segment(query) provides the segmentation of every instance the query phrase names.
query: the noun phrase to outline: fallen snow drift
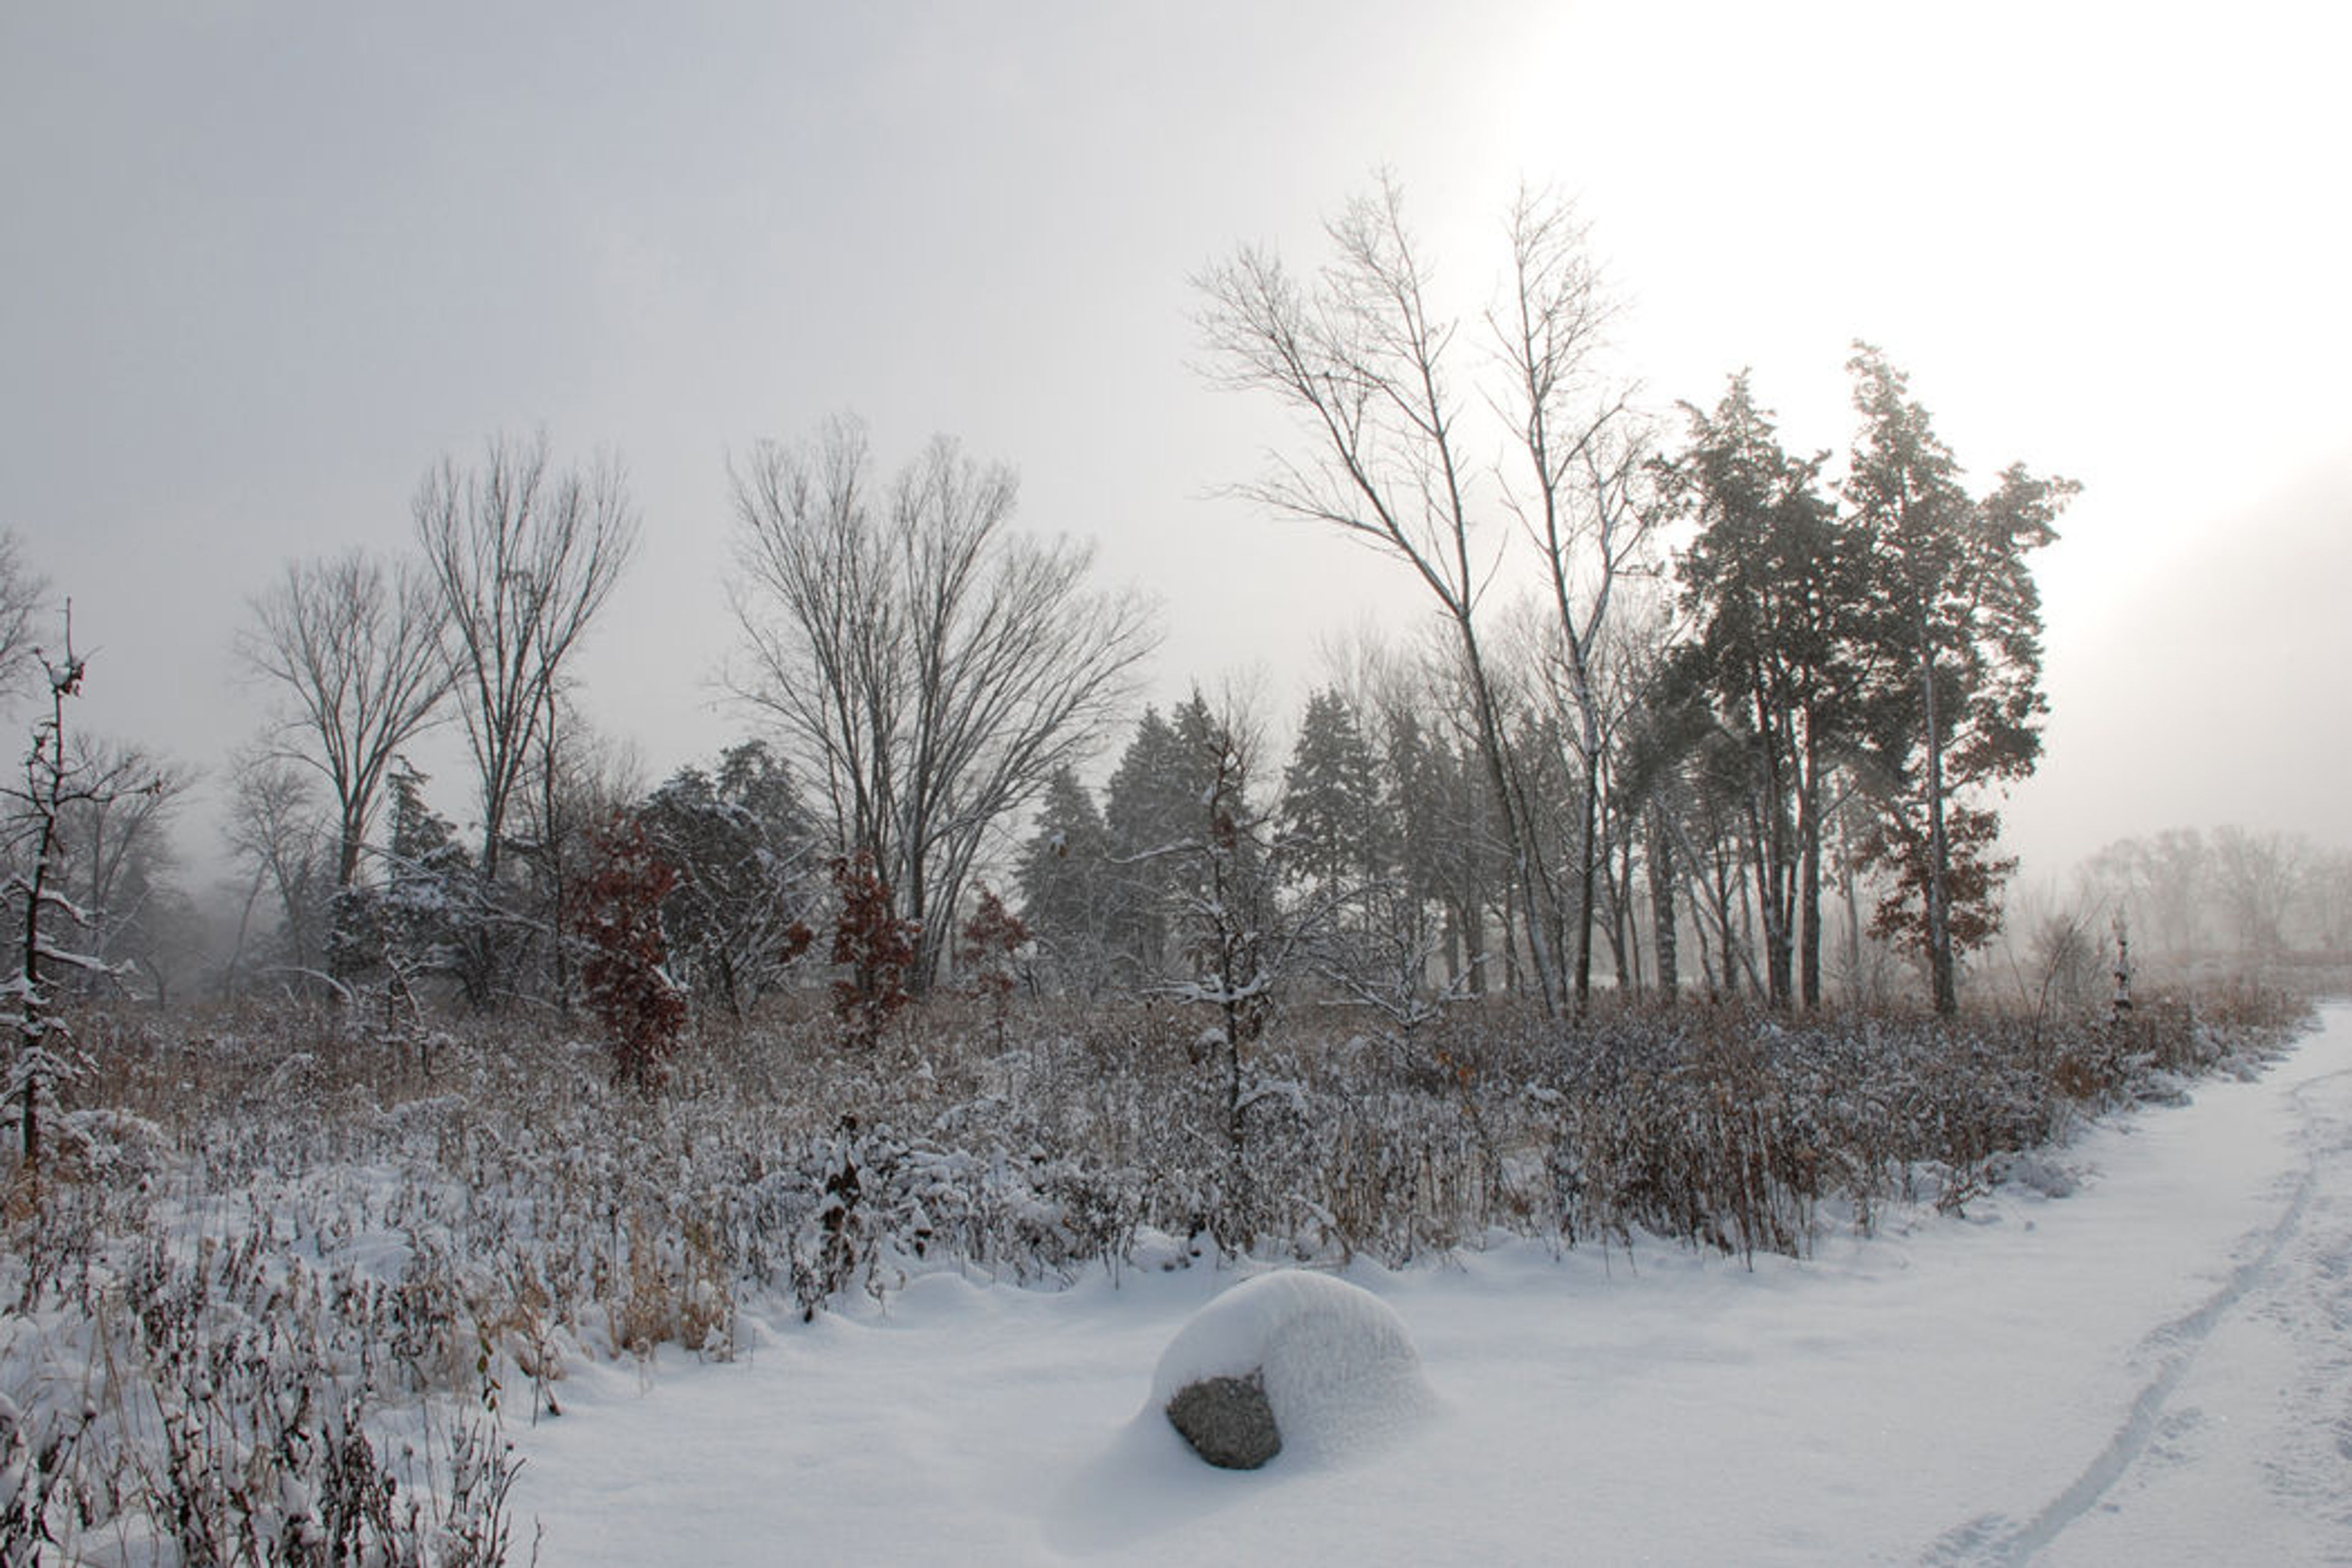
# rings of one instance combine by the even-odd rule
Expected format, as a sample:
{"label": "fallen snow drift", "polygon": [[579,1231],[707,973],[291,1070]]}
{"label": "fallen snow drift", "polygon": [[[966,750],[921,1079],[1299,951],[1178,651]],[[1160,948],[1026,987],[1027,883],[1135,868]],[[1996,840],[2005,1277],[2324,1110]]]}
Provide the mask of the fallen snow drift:
{"label": "fallen snow drift", "polygon": [[1874,1237],[1825,1236],[1813,1259],[1739,1261],[1652,1243],[1558,1256],[1522,1242],[1395,1274],[1360,1265],[1349,1273],[1403,1322],[1441,1406],[1402,1440],[1343,1462],[1220,1472],[1197,1461],[1164,1419],[1136,1415],[1156,1362],[1195,1316],[1240,1287],[1210,1268],[1090,1280],[1056,1294],[922,1277],[882,1310],[748,1324],[748,1360],[708,1366],[669,1349],[648,1373],[626,1363],[579,1367],[564,1386],[567,1415],[511,1431],[527,1460],[511,1501],[546,1527],[541,1561],[569,1565],[803,1562],[1126,1563],[1491,1562],[2294,1564],[2352,1562],[2352,1009],[2331,1008],[2324,1028],[2254,1082],[2199,1082],[2187,1106],[2140,1110],[2088,1131],[2059,1155],[2080,1186],[2060,1198],[2019,1183],[1969,1202],[1964,1218],[1892,1210]]}
{"label": "fallen snow drift", "polygon": [[1141,1421],[1164,1420],[1169,1403],[1187,1385],[1211,1378],[1260,1376],[1286,1454],[1297,1459],[1324,1459],[1367,1449],[1391,1437],[1431,1407],[1433,1397],[1405,1325],[1395,1311],[1370,1292],[1328,1275],[1283,1269],[1239,1282],[1193,1315],[1161,1354]]}

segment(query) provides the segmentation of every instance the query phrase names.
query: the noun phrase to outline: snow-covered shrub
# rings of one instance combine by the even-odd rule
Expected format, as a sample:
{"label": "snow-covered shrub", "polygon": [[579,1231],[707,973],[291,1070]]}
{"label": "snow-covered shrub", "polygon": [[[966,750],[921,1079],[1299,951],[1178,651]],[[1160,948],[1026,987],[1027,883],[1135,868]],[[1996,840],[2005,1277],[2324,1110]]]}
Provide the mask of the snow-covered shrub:
{"label": "snow-covered shrub", "polygon": [[48,1409],[27,1414],[5,1394],[0,1394],[0,1564],[31,1564],[41,1561],[45,1552],[63,1547],[70,1536],[76,1503],[77,1447],[90,1420],[89,1412]]}
{"label": "snow-covered shrub", "polygon": [[[14,1403],[14,1535],[188,1541],[190,1552],[335,1538],[343,1520],[388,1542],[497,1537],[503,1474],[495,1423],[556,1409],[567,1366],[669,1346],[724,1358],[743,1312],[855,1310],[926,1270],[970,1270],[1021,1285],[1234,1258],[1405,1263],[1505,1232],[1580,1246],[1651,1233],[1733,1253],[1803,1252],[1825,1223],[1861,1223],[1906,1197],[1962,1204],[2091,1110],[2167,1086],[2264,1034],[2287,1009],[2255,999],[2194,1014],[2148,999],[2124,1029],[2105,1023],[1596,1008],[1573,1026],[1502,1003],[1463,1004],[1402,1037],[1361,1035],[1362,1012],[1293,1007],[1240,1058],[1240,1096],[1189,1058],[1198,1017],[1175,1005],[1016,1008],[1001,1050],[984,1001],[940,997],[910,1011],[869,1050],[839,1052],[823,996],[810,994],[700,1042],[657,1100],[611,1081],[603,1046],[511,1021],[449,1020],[432,1076],[370,1019],[314,1010],[223,1012],[194,1030],[150,1010],[93,1011],[74,1020],[93,1065],[53,1121],[57,1153],[37,1203],[0,1215],[0,1397]],[[370,1513],[370,1478],[394,1475],[402,1511]],[[460,1561],[439,1546],[384,1546],[383,1561]],[[2069,1091],[2069,1062],[2096,1070],[2091,1100]],[[402,1446],[430,1411],[444,1436]],[[178,1514],[203,1503],[230,1533]],[[1229,1117],[1245,1118],[1237,1169]]]}
{"label": "snow-covered shrub", "polygon": [[381,1418],[376,1378],[389,1364],[374,1352],[386,1326],[382,1298],[319,1274],[254,1231],[226,1241],[203,1237],[193,1248],[160,1227],[101,1257],[107,1279],[81,1312],[38,1289],[0,1344],[0,1372],[8,1381],[0,1464],[0,1562],[46,1562],[40,1544],[79,1562],[92,1545],[131,1546],[134,1560],[173,1563],[491,1564],[504,1560],[509,1543],[504,1500],[516,1467],[506,1444],[478,1414],[400,1437]]}
{"label": "snow-covered shrub", "polygon": [[609,1317],[612,1352],[646,1359],[662,1344],[672,1343],[723,1360],[731,1358],[735,1346],[734,1282],[724,1267],[708,1224],[691,1221],[681,1226],[666,1226],[646,1210],[635,1209],[628,1215],[625,1261],[615,1285]]}

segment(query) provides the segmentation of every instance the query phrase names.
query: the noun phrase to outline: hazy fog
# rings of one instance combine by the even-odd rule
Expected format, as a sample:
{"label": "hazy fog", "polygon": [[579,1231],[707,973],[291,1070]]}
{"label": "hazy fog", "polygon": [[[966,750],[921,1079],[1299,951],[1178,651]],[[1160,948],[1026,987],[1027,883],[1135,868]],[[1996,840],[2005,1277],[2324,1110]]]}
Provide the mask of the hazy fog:
{"label": "hazy fog", "polygon": [[[2053,715],[2042,773],[2012,799],[2011,835],[2035,876],[2115,836],[2235,820],[2341,842],[2352,749],[2352,382],[2341,154],[2352,139],[2339,74],[2352,25],[2325,7],[1805,7],[1350,4],[1273,6],[396,6],[13,5],[0,17],[0,521],[76,604],[78,637],[95,650],[83,722],[214,769],[261,717],[227,654],[247,599],[291,554],[405,544],[416,480],[439,456],[544,427],[562,459],[612,448],[630,468],[646,544],[579,667],[583,710],[659,773],[711,752],[747,721],[710,705],[727,635],[727,455],[855,409],[891,465],[936,430],[1021,469],[1028,526],[1097,539],[1102,573],[1164,597],[1163,689],[1258,667],[1285,708],[1326,640],[1371,620],[1395,630],[1420,601],[1381,561],[1210,495],[1251,472],[1281,427],[1197,376],[1188,275],[1244,240],[1311,262],[1320,219],[1388,166],[1469,313],[1498,266],[1500,211],[1520,180],[1575,193],[1622,302],[1616,351],[1653,406],[1712,399],[1743,364],[1795,446],[1843,447],[1848,340],[1884,345],[1979,481],[2013,458],[2086,484],[2044,564]],[[436,792],[461,813],[465,788],[453,760]]]}

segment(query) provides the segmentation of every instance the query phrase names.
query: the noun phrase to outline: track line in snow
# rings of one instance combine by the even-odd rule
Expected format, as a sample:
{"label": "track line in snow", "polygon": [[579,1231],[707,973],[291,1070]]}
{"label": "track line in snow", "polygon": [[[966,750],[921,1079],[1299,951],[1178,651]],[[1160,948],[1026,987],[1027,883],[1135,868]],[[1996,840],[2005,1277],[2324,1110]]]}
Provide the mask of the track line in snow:
{"label": "track line in snow", "polygon": [[2160,1352],[2157,1371],[2134,1399],[2109,1443],[2064,1489],[2021,1526],[1995,1512],[1971,1520],[1941,1536],[1922,1561],[1946,1568],[1976,1563],[2024,1563],[2053,1544],[2067,1529],[2091,1512],[2162,1434],[2172,1397],[2221,1323],[2265,1280],[2305,1224],[2318,1185],[2321,1152],[2316,1141],[2322,1120],[2306,1097],[2315,1089],[2352,1078],[2352,1069],[2338,1069],[2295,1085],[2287,1094],[2301,1118],[2295,1132],[2305,1156],[2289,1200],[2276,1222],[2252,1233],[2254,1252],[2230,1272],[2218,1289],[2193,1310],[2153,1330],[2142,1343]]}

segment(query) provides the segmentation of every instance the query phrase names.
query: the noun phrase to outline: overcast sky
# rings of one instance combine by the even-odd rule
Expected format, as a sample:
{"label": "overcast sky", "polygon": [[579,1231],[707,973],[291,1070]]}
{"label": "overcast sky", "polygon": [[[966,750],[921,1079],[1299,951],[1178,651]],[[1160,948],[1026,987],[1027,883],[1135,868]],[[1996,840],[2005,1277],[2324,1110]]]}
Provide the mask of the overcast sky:
{"label": "overcast sky", "polygon": [[[1295,5],[89,5],[21,0],[0,10],[0,517],[76,607],[77,638],[96,651],[80,721],[214,770],[263,714],[228,655],[248,596],[294,555],[407,545],[411,495],[430,463],[544,428],[561,460],[619,454],[644,516],[645,547],[580,664],[583,708],[660,776],[743,732],[710,685],[732,642],[725,605],[729,455],[855,411],[893,465],[937,431],[1020,470],[1026,526],[1098,541],[1102,574],[1157,592],[1170,633],[1154,669],[1163,692],[1256,668],[1285,705],[1331,638],[1419,615],[1410,584],[1367,553],[1212,495],[1254,472],[1282,426],[1198,376],[1190,276],[1246,241],[1313,263],[1322,218],[1391,168],[1431,253],[1473,309],[1499,267],[1501,213],[1521,181],[1572,195],[1623,307],[1614,347],[1652,405],[1712,401],[1743,364],[1794,446],[1843,448],[1851,426],[1843,363],[1856,336],[1884,347],[1979,483],[2014,458],[2086,485],[2043,560],[2053,710],[2043,770],[2011,801],[2011,840],[2043,876],[2114,836],[2234,820],[2344,842],[2352,754],[2352,220],[2342,161],[2352,145],[2352,26],[2335,5],[1451,5],[1342,0]],[[452,756],[433,793],[457,816],[468,792]]]}

